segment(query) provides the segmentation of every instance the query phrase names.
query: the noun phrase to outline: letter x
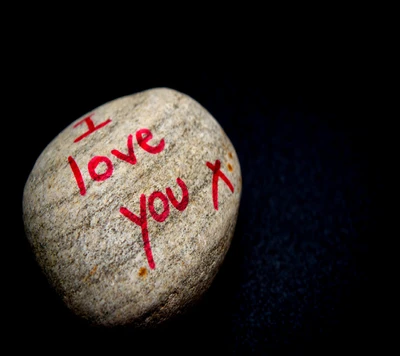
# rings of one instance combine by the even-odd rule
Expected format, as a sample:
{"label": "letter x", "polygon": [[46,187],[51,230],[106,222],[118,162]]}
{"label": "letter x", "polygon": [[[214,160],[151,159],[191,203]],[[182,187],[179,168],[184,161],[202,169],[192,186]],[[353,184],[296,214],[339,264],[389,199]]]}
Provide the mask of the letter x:
{"label": "letter x", "polygon": [[212,188],[212,192],[213,202],[215,210],[218,210],[218,178],[220,178],[224,181],[231,191],[232,193],[234,192],[234,188],[230,181],[223,172],[220,171],[221,164],[219,160],[216,160],[214,165],[209,162],[206,162],[207,167],[211,169],[213,172]]}

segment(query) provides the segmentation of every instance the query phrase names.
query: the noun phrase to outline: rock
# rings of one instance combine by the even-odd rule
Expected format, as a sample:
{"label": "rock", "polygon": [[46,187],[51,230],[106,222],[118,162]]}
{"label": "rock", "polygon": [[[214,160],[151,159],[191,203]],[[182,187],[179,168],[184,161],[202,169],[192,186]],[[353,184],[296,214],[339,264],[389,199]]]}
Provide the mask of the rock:
{"label": "rock", "polygon": [[155,88],[117,99],[100,106],[75,121],[54,138],[39,156],[26,182],[23,197],[23,216],[26,234],[38,263],[51,284],[69,308],[76,314],[94,325],[110,326],[127,324],[143,328],[157,325],[184,311],[199,299],[210,286],[223,261],[231,242],[236,223],[241,195],[241,169],[235,149],[219,124],[198,102],[184,94],[168,88]]}

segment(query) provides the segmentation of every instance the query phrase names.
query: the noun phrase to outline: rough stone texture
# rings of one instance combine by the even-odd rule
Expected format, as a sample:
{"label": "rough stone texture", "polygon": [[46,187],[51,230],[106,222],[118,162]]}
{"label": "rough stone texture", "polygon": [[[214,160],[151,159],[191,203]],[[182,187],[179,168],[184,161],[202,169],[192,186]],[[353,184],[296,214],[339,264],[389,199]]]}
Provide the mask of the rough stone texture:
{"label": "rough stone texture", "polygon": [[[23,212],[26,234],[39,264],[50,282],[70,309],[93,324],[108,326],[130,324],[140,327],[154,326],[181,312],[205,292],[213,280],[230,245],[236,223],[242,188],[240,165],[234,147],[216,120],[197,102],[185,94],[166,88],[156,88],[120,98],[105,104],[84,115],[67,127],[49,144],[38,158],[26,183],[23,198]],[[165,188],[170,187],[179,203],[183,194],[176,178],[181,179],[187,186],[189,197],[187,208],[181,211],[175,208],[168,198],[169,214],[163,222],[155,221],[149,209],[149,198],[156,190],[167,196]],[[140,200],[143,193],[146,198],[146,211],[148,234],[155,267],[151,266],[144,247],[142,228],[121,212],[121,206],[141,217]],[[216,160],[221,161],[221,171],[233,185],[233,192],[219,175],[218,181],[218,210],[213,206],[213,171],[205,163],[216,164]],[[165,146],[160,153],[149,153],[138,144],[136,131],[145,128],[150,130],[153,136],[146,144],[157,147],[164,138]],[[117,158],[114,149],[128,156],[129,135],[131,135],[136,164]],[[81,173],[86,191],[82,195],[73,169],[74,161]],[[164,207],[158,197],[154,202],[155,212],[160,215]],[[101,161],[95,166],[96,156],[108,157],[110,166]],[[81,140],[73,142],[87,131],[93,131]],[[111,119],[102,128],[90,129],[91,122],[95,128]],[[105,180],[95,180],[96,174]]]}

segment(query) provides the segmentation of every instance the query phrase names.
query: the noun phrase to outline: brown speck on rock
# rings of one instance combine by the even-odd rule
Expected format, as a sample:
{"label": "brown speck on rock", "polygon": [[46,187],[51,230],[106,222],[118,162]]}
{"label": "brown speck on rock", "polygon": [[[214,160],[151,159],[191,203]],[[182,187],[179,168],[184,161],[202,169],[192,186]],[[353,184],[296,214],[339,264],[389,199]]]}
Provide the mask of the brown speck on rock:
{"label": "brown speck on rock", "polygon": [[227,165],[229,171],[232,172],[233,170],[233,168],[231,164],[229,162]]}
{"label": "brown speck on rock", "polygon": [[89,273],[84,279],[84,282],[88,282],[91,276],[92,277],[94,275],[97,270],[98,266],[96,264]]}
{"label": "brown speck on rock", "polygon": [[143,278],[145,278],[147,275],[147,269],[145,267],[141,267],[138,273],[139,276]]}
{"label": "brown speck on rock", "polygon": [[232,153],[230,151],[228,154],[230,159],[231,158],[232,160],[233,156]]}
{"label": "brown speck on rock", "polygon": [[98,266],[96,264],[92,269],[89,274],[91,276],[95,275],[94,274],[97,270]]}

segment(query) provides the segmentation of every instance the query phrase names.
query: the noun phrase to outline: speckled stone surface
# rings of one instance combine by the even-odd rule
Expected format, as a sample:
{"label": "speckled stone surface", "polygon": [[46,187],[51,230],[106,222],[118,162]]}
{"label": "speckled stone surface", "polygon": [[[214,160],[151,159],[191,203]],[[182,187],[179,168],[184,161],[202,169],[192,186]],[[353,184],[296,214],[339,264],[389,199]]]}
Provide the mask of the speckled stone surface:
{"label": "speckled stone surface", "polygon": [[49,281],[69,308],[92,324],[110,326],[127,324],[142,327],[155,326],[181,312],[199,299],[211,284],[229,248],[235,227],[241,196],[242,184],[240,166],[234,147],[216,120],[195,100],[184,94],[168,88],[156,88],[113,100],[78,118],[53,139],[38,158],[26,183],[23,196],[23,215],[26,234],[38,262]]}

